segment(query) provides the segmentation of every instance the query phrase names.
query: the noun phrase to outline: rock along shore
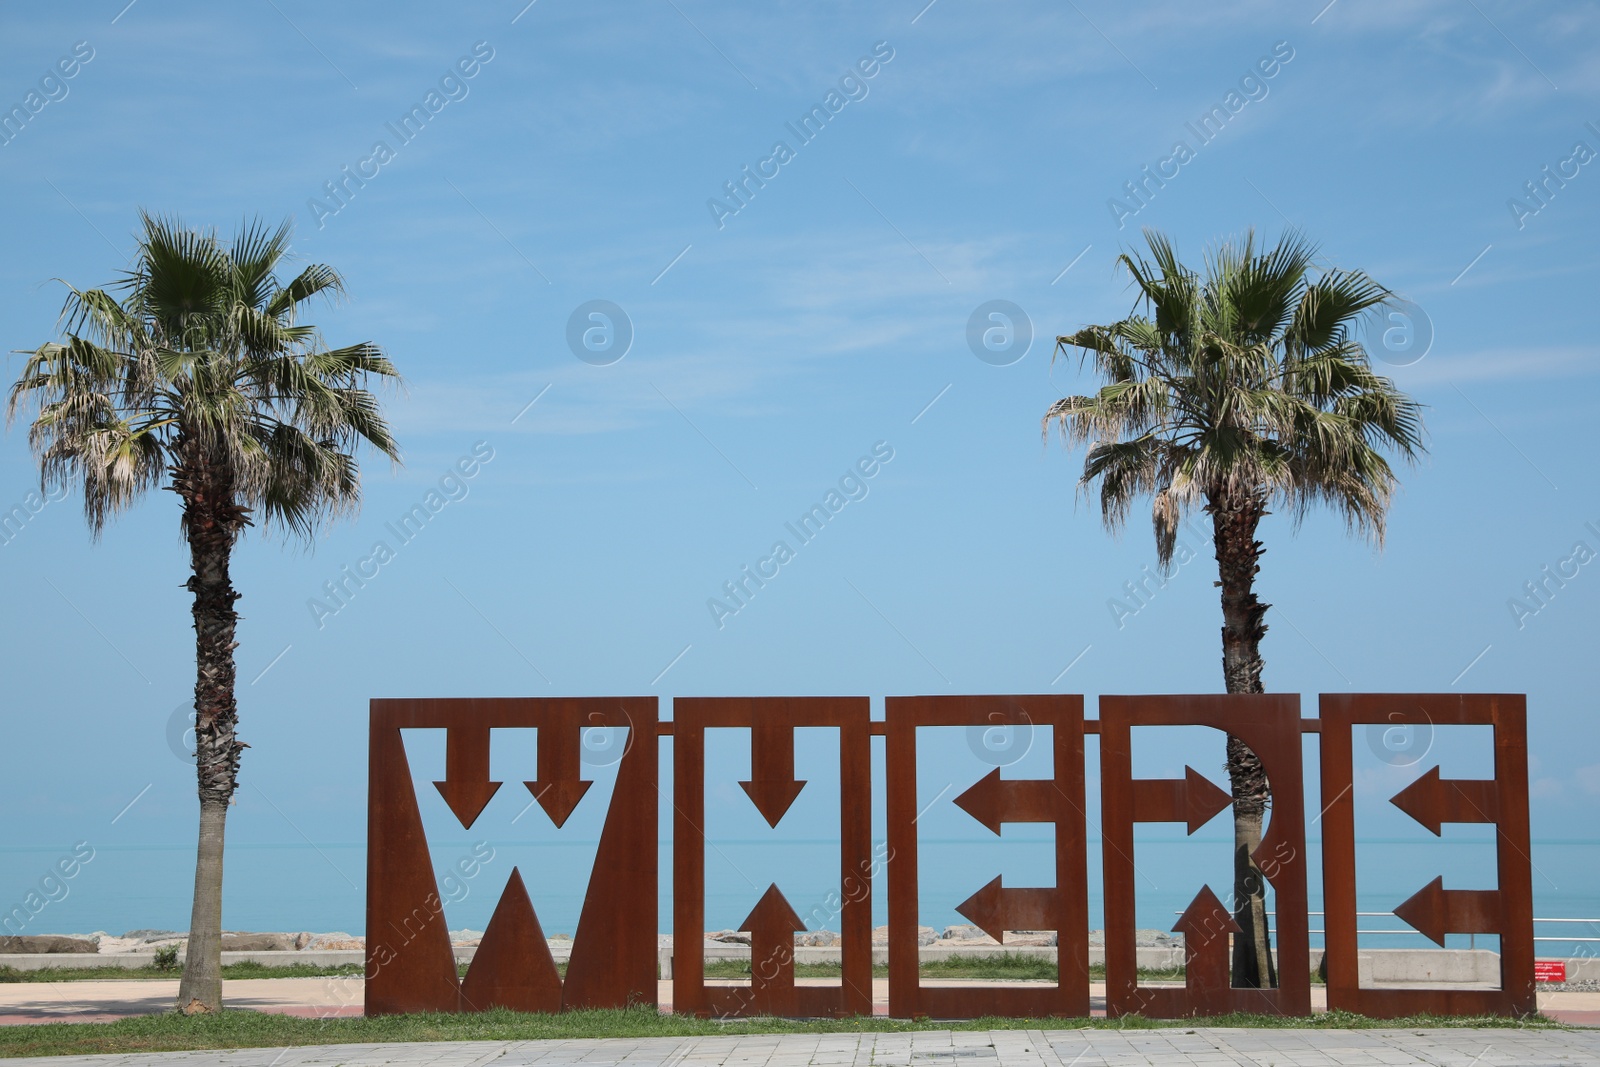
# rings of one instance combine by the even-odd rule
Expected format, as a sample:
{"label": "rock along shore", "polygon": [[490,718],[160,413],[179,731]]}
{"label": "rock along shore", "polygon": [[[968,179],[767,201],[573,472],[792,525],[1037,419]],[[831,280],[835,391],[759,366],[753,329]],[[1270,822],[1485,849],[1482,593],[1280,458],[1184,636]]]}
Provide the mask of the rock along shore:
{"label": "rock along shore", "polygon": [[[102,931],[89,934],[17,936],[0,937],[0,954],[96,954],[105,955],[150,954],[166,949],[182,949],[187,939],[185,932],[141,928],[116,936]],[[343,932],[231,932],[224,932],[221,948],[225,952],[364,951],[364,937]],[[1004,945],[972,925],[953,925],[938,931],[931,927],[918,927],[918,946],[979,947],[1053,947],[1057,943],[1054,931],[1008,931]],[[1138,930],[1138,947],[1181,948],[1183,935],[1151,930]],[[840,947],[840,934],[823,929],[795,934],[796,947]],[[704,941],[748,946],[751,937],[745,932],[725,929],[705,932]],[[450,931],[451,942],[458,948],[478,946],[483,932],[463,929]],[[872,944],[881,946],[888,943],[888,926],[873,929]],[[1090,931],[1090,946],[1104,945],[1103,931]],[[571,941],[570,935],[559,933],[548,939],[553,945]],[[659,937],[660,947],[671,948],[674,938],[669,933]]]}

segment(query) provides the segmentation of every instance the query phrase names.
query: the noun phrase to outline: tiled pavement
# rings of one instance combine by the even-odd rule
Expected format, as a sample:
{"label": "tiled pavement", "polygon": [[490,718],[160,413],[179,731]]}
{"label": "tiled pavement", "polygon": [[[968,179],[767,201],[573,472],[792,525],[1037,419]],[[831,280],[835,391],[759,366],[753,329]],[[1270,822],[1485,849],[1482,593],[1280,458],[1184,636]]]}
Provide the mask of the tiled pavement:
{"label": "tiled pavement", "polygon": [[758,1035],[720,1037],[350,1045],[12,1060],[19,1067],[297,1067],[678,1067],[1096,1067],[1100,1065],[1250,1065],[1254,1067],[1305,1067],[1421,1064],[1433,1067],[1480,1067],[1600,1064],[1600,1030],[1293,1030],[1172,1028],[1155,1030],[917,1032],[892,1034]]}

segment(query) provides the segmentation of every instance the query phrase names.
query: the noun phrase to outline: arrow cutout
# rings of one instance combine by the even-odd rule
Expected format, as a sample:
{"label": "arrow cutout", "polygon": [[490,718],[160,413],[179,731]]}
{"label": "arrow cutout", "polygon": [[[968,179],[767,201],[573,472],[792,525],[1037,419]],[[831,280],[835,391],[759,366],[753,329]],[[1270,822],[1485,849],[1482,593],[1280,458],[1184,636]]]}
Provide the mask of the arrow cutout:
{"label": "arrow cutout", "polygon": [[490,734],[487,726],[453,725],[447,728],[446,747],[446,780],[433,783],[465,829],[469,829],[503,783],[489,781],[489,760]]}
{"label": "arrow cutout", "polygon": [[785,1001],[792,998],[794,987],[794,933],[807,929],[776,885],[772,884],[738,928],[751,934],[751,985],[753,1005],[758,1011],[792,1011]]}
{"label": "arrow cutout", "polygon": [[1056,888],[1004,888],[1001,876],[997,876],[956,908],[957,912],[1003,944],[1005,930],[1045,930],[1059,928],[1059,894]]}
{"label": "arrow cutout", "polygon": [[1436,765],[1390,799],[1391,803],[1439,837],[1443,823],[1494,823],[1498,821],[1498,795],[1495,780],[1471,779],[1441,779],[1440,766]]}
{"label": "arrow cutout", "polygon": [[559,720],[537,728],[537,757],[538,779],[523,783],[558,828],[562,827],[593,783],[582,779],[580,770],[581,744],[579,724],[575,717],[562,716]]}
{"label": "arrow cutout", "polygon": [[1446,890],[1440,876],[1395,908],[1392,913],[1443,948],[1446,933],[1500,933],[1502,925],[1502,900],[1498,890]]}
{"label": "arrow cutout", "polygon": [[1001,779],[1000,768],[996,768],[954,799],[954,803],[997,835],[1001,835],[1003,823],[1052,822],[1058,818],[1063,795],[1053,779]]}
{"label": "arrow cutout", "polygon": [[1184,822],[1191,835],[1232,803],[1232,797],[1191,767],[1186,766],[1184,779],[1148,779],[1134,780],[1134,822]]}
{"label": "arrow cutout", "polygon": [[770,826],[775,828],[784,816],[807,783],[795,778],[794,759],[794,736],[792,726],[776,719],[760,719],[751,725],[751,780],[739,783]]}
{"label": "arrow cutout", "polygon": [[1225,1010],[1230,990],[1229,959],[1230,950],[1229,933],[1240,932],[1240,927],[1208,885],[1204,884],[1172,929],[1185,935],[1185,987],[1188,995],[1190,1011],[1208,1014]]}

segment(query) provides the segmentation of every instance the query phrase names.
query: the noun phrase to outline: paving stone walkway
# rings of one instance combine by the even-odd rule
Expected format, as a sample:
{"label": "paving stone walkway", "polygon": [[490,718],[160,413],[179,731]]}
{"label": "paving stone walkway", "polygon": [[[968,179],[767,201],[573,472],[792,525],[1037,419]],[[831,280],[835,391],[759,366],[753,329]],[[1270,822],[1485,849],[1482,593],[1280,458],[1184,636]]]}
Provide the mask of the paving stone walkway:
{"label": "paving stone walkway", "polygon": [[1368,1065],[1427,1065],[1431,1067],[1544,1067],[1548,1065],[1600,1064],[1600,1030],[1291,1030],[1173,1028],[1135,1031],[936,1031],[894,1034],[761,1035],[721,1037],[311,1046],[296,1048],[21,1059],[9,1061],[19,1067],[359,1067],[741,1067],[1131,1067],[1135,1065],[1248,1065],[1252,1067],[1364,1067]]}

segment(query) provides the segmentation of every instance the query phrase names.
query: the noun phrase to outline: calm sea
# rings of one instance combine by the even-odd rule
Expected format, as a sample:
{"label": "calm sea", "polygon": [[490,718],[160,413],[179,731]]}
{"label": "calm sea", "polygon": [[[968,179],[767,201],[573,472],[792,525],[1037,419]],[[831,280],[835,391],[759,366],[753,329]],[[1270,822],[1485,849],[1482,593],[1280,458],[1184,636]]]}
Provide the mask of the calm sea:
{"label": "calm sea", "polygon": [[[33,888],[54,896],[27,925],[26,933],[122,932],[138,928],[179,929],[186,927],[193,872],[191,848],[102,847],[70,882],[38,884],[58,858],[56,851],[0,848],[0,893],[7,913]],[[226,863],[225,925],[232,930],[363,932],[365,851],[363,844],[230,845]],[[594,846],[592,842],[499,845],[470,878],[460,874],[459,861],[474,856],[470,838],[434,846],[449,926],[482,930],[514,865],[521,870],[547,934],[575,931]],[[839,893],[838,848],[832,841],[721,841],[707,847],[707,927],[735,928],[769,884],[777,883],[800,916],[827,917],[830,895]],[[1360,911],[1384,913],[1360,919],[1364,947],[1419,947],[1427,942],[1387,912],[1440,874],[1447,888],[1493,888],[1492,850],[1485,840],[1365,841],[1358,850]],[[1053,885],[1053,862],[1048,841],[990,839],[922,841],[920,887],[922,923],[937,928],[964,922],[954,908],[999,873],[1007,886]],[[1115,889],[1135,894],[1139,926],[1167,931],[1203,882],[1225,899],[1230,882],[1227,839],[1140,838],[1136,884]],[[1538,918],[1595,919],[1595,923],[1540,925],[1540,937],[1600,939],[1600,841],[1544,840],[1533,843],[1535,911]],[[1103,901],[1099,841],[1091,841],[1088,858],[1091,927],[1100,927]],[[660,930],[671,932],[670,842],[661,843]],[[1540,956],[1577,955],[1600,950],[1600,941],[1541,940]],[[875,885],[874,925],[886,923],[887,897],[882,875]],[[1312,845],[1311,908],[1321,911],[1321,872]],[[1467,936],[1451,937],[1451,945],[1467,946]],[[1477,945],[1493,947],[1494,938],[1479,936]],[[838,930],[838,921],[811,923]]]}

